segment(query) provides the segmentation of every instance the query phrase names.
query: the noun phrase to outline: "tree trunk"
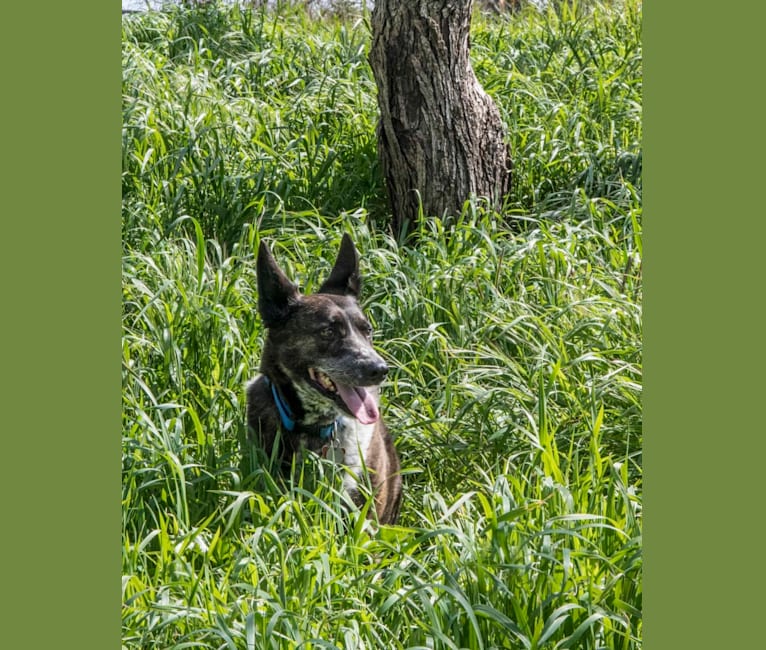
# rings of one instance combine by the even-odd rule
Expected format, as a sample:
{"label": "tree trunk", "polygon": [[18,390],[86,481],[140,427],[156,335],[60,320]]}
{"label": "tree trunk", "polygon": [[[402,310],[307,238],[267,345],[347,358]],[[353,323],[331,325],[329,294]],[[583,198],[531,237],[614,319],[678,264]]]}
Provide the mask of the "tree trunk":
{"label": "tree trunk", "polygon": [[469,60],[469,32],[473,0],[376,0],[372,15],[372,42],[369,58],[377,86],[380,117],[378,128],[379,156],[391,204],[395,232],[405,235],[417,218],[420,199],[424,216],[442,216],[459,214],[466,199],[473,195],[487,198],[497,207],[511,188],[511,158],[499,112],[476,78]]}

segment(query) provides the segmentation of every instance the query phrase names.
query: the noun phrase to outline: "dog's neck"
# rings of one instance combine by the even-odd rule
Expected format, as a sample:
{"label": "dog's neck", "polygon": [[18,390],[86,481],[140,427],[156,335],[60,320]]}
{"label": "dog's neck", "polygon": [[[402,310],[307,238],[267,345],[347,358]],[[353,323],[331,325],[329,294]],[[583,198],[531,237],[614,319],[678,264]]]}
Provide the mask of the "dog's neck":
{"label": "dog's neck", "polygon": [[278,412],[282,426],[287,432],[294,433],[303,433],[317,436],[323,441],[327,441],[332,440],[340,417],[326,424],[316,423],[308,424],[302,421],[299,417],[295,415],[295,409],[290,405],[283,392],[279,387],[269,376],[264,374],[266,381],[270,388],[274,402]]}

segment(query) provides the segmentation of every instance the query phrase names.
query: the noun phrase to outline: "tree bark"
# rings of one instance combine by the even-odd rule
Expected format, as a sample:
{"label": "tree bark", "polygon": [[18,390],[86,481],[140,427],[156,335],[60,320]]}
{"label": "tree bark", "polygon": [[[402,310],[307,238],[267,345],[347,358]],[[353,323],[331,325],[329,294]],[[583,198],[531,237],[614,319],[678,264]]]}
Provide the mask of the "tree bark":
{"label": "tree bark", "polygon": [[391,204],[395,233],[406,234],[419,215],[420,200],[424,216],[459,215],[465,200],[472,195],[489,198],[493,206],[498,206],[510,189],[512,163],[499,111],[477,80],[469,60],[469,32],[473,0],[376,0],[372,15],[372,42],[369,58],[377,86],[380,117],[378,128],[379,156]]}

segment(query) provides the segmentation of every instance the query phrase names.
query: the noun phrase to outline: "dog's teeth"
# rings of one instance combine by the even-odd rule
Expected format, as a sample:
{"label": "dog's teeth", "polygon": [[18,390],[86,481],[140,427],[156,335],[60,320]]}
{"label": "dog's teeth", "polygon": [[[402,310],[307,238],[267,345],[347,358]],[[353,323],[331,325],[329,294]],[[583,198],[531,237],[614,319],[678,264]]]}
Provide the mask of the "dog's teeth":
{"label": "dog's teeth", "polygon": [[319,376],[319,383],[326,389],[330,391],[335,391],[335,386],[331,379],[327,375],[323,373],[319,373],[318,378]]}
{"label": "dog's teeth", "polygon": [[327,374],[314,368],[308,368],[308,374],[310,379],[318,384],[323,388],[331,392],[337,392],[337,389],[334,383]]}

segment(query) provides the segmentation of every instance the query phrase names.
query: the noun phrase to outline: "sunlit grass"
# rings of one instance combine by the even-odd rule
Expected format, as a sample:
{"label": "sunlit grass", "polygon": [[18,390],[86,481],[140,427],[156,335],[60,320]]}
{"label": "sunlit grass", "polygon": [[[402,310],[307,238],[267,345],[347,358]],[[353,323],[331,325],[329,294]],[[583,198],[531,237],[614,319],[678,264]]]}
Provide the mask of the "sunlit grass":
{"label": "sunlit grass", "polygon": [[[389,235],[374,146],[375,93],[365,58],[368,35],[364,25],[205,8],[198,13],[139,16],[125,23],[123,338],[123,646],[129,648],[641,648],[641,361],[640,12],[629,2],[629,12],[597,12],[596,18],[528,12],[513,21],[476,19],[474,45],[477,72],[500,103],[514,140],[515,188],[505,212],[496,215],[469,201],[448,230],[440,220],[430,220],[419,230],[417,246],[401,244]],[[337,470],[311,457],[291,481],[272,477],[263,453],[242,445],[244,383],[256,373],[264,332],[256,313],[255,250],[265,237],[288,274],[310,292],[326,276],[344,231],[349,231],[362,254],[363,302],[375,326],[377,347],[393,368],[381,395],[383,411],[402,457],[405,488],[401,525],[374,530],[361,513],[343,514]],[[508,228],[521,215],[524,227]]]}

